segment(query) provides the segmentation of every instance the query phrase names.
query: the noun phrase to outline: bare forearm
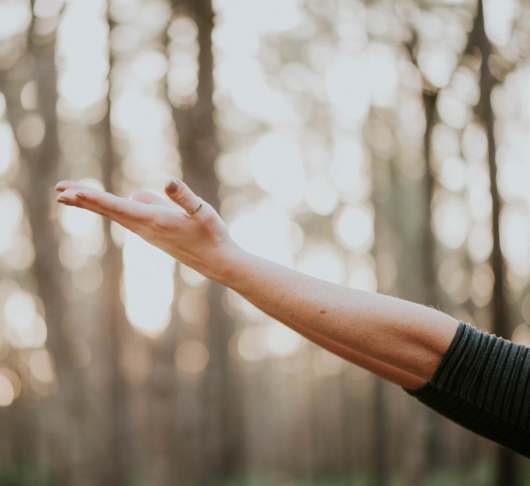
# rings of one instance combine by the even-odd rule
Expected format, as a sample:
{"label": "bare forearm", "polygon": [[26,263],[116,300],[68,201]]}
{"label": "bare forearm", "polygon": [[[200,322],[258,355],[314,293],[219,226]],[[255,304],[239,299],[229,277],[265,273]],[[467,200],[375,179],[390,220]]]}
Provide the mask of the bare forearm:
{"label": "bare forearm", "polygon": [[426,379],[422,378],[410,373],[367,356],[346,346],[340,344],[319,334],[293,322],[289,322],[288,326],[315,344],[340,357],[390,382],[402,387],[415,390],[420,388],[426,383]]}
{"label": "bare forearm", "polygon": [[215,279],[234,290],[269,315],[293,328],[298,327],[314,332],[342,346],[427,380],[430,379],[456,332],[459,323],[454,319],[434,309],[395,298],[348,288],[323,281],[244,252],[240,250],[224,271],[217,275]]}

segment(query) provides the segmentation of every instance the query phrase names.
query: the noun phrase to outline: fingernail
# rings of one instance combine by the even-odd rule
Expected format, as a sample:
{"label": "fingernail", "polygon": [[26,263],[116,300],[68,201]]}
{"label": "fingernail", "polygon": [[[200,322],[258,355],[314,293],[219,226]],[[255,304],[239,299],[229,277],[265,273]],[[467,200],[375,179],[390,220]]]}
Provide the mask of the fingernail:
{"label": "fingernail", "polygon": [[57,198],[57,202],[63,203],[67,203],[68,201],[67,199],[63,198]]}
{"label": "fingernail", "polygon": [[76,193],[75,195],[80,198],[84,200],[86,200],[86,197],[81,193]]}
{"label": "fingernail", "polygon": [[179,186],[178,182],[174,179],[171,179],[166,185],[166,191],[172,194],[176,193],[178,190]]}

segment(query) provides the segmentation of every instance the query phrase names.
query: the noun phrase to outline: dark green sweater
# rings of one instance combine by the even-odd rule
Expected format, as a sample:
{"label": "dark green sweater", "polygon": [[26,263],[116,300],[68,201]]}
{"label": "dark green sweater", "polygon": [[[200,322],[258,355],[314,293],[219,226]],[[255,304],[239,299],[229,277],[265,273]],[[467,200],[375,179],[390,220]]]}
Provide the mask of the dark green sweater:
{"label": "dark green sweater", "polygon": [[530,458],[530,348],[525,347],[483,332],[461,321],[456,335],[442,359],[430,382],[418,390],[405,390],[411,395],[437,412],[476,433],[501,444],[525,456]]}

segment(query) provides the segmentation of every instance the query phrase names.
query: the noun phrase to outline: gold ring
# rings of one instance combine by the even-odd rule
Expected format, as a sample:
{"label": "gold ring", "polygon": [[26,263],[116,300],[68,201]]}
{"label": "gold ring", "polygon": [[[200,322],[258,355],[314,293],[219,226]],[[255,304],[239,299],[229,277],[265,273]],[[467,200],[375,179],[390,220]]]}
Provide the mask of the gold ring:
{"label": "gold ring", "polygon": [[187,214],[192,215],[199,211],[202,208],[203,202],[201,198],[200,199],[199,197],[200,201],[199,205],[195,208],[191,210],[187,211]]}

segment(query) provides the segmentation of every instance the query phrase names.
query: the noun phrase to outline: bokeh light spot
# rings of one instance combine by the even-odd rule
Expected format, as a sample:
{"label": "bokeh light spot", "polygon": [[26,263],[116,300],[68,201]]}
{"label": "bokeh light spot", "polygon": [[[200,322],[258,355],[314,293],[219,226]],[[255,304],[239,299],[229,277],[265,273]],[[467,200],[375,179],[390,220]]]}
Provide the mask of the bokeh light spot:
{"label": "bokeh light spot", "polygon": [[298,270],[306,274],[323,280],[338,284],[342,284],[345,277],[345,271],[344,262],[339,252],[331,245],[314,245],[304,250],[298,259],[296,267]]}
{"label": "bokeh light spot", "polygon": [[206,346],[201,342],[197,340],[190,340],[181,344],[177,349],[175,353],[175,359],[176,365],[179,371],[189,375],[198,375],[204,371],[209,361],[210,355]]}
{"label": "bokeh light spot", "polygon": [[245,361],[254,362],[260,362],[268,356],[268,351],[265,334],[263,328],[259,327],[247,327],[237,335],[237,350],[239,354]]}
{"label": "bokeh light spot", "polygon": [[9,406],[13,401],[15,397],[15,391],[12,383],[10,379],[4,375],[0,373],[0,406]]}
{"label": "bokeh light spot", "polygon": [[287,266],[292,267],[292,253],[290,252],[291,222],[285,210],[270,200],[264,200],[257,208],[242,215],[233,221],[229,226],[232,237],[238,244],[248,251],[262,257]]}
{"label": "bokeh light spot", "polygon": [[193,325],[202,325],[206,323],[210,315],[210,307],[207,299],[203,292],[199,290],[188,290],[179,296],[178,306],[179,312],[184,320]]}
{"label": "bokeh light spot", "polygon": [[45,133],[45,125],[43,119],[37,115],[29,115],[22,120],[18,125],[16,130],[17,138],[22,146],[28,148],[36,148],[42,143]]}
{"label": "bokeh light spot", "polygon": [[76,288],[82,292],[87,293],[95,292],[101,285],[103,281],[103,270],[97,259],[91,258],[88,263],[79,268],[72,271],[72,280]]}
{"label": "bokeh light spot", "polygon": [[263,136],[257,141],[250,155],[250,163],[251,171],[258,185],[263,189],[283,203],[289,206],[294,206],[302,199],[305,187],[305,175],[300,148],[292,138],[279,134],[272,133]]}
{"label": "bokeh light spot", "polygon": [[21,2],[18,0],[0,2],[0,40],[5,40],[10,38],[24,29],[30,20],[30,10],[25,2]]}
{"label": "bokeh light spot", "polygon": [[98,223],[101,223],[101,217],[96,213],[72,206],[63,206],[62,208],[60,220],[63,228],[69,235],[76,236],[85,236],[91,233],[95,228]]}
{"label": "bokeh light spot", "polygon": [[34,377],[40,381],[44,383],[50,383],[55,380],[54,366],[52,358],[50,354],[45,349],[35,350],[32,354],[29,361],[30,369]]}
{"label": "bokeh light spot", "polygon": [[338,56],[326,75],[326,91],[330,101],[340,114],[350,121],[360,123],[366,118],[370,105],[371,96],[370,91],[370,83],[367,72],[367,66],[365,61],[362,57],[342,56]]}
{"label": "bokeh light spot", "polygon": [[281,357],[287,357],[292,355],[298,351],[302,343],[302,339],[300,335],[284,325],[275,321],[268,325],[266,332],[266,342],[271,353],[276,356]]}
{"label": "bokeh light spot", "polygon": [[6,123],[0,123],[0,175],[4,174],[9,169],[11,165],[14,161],[17,156],[18,151],[12,133],[10,126]]}
{"label": "bokeh light spot", "polygon": [[338,195],[334,186],[325,178],[316,178],[309,182],[306,189],[306,200],[311,210],[317,214],[324,215],[330,215],[335,209],[338,202]]}
{"label": "bokeh light spot", "polygon": [[335,226],[336,233],[338,237],[349,249],[361,251],[366,251],[370,249],[373,243],[374,238],[373,217],[369,209],[363,206],[356,206],[354,207],[348,207],[343,210]]}
{"label": "bokeh light spot", "polygon": [[29,348],[37,348],[43,346],[47,337],[47,328],[43,317],[37,313],[33,297],[29,293],[18,290],[12,293],[6,302],[4,309],[4,318],[7,325],[5,329],[5,335],[10,344],[15,347],[20,349]]}
{"label": "bokeh light spot", "polygon": [[460,247],[465,241],[467,237],[469,229],[469,219],[467,207],[461,199],[456,197],[448,197],[436,205],[434,209],[434,225],[437,237],[449,248],[456,249]]}
{"label": "bokeh light spot", "polygon": [[173,279],[175,260],[165,253],[150,244],[132,232],[127,232],[123,251],[124,271],[125,300],[127,316],[133,325],[144,333],[156,335],[165,329],[169,321],[170,315],[170,308],[173,298],[174,281]]}

